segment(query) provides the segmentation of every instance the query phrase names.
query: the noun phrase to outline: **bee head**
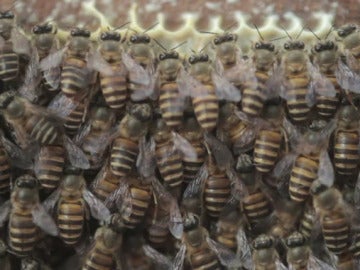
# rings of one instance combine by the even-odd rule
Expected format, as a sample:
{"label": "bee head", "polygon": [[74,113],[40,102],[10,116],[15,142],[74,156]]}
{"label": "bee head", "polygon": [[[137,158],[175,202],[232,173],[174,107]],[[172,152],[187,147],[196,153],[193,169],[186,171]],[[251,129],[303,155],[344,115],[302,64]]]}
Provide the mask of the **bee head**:
{"label": "bee head", "polygon": [[306,47],[305,46],[304,42],[300,41],[289,41],[284,44],[284,49],[288,51],[295,50],[302,50]]}
{"label": "bee head", "polygon": [[327,41],[323,42],[320,42],[315,45],[313,49],[314,51],[318,53],[318,52],[327,51],[335,49],[337,49],[337,45],[332,41]]}
{"label": "bee head", "polygon": [[15,183],[16,187],[23,188],[34,189],[38,187],[38,183],[37,179],[29,175],[24,175],[17,178]]}
{"label": "bee head", "polygon": [[273,238],[267,235],[263,234],[259,236],[253,241],[253,248],[257,250],[262,249],[267,249],[272,247],[274,243],[274,242]]}
{"label": "bee head", "polygon": [[198,216],[192,213],[188,213],[184,218],[184,231],[189,231],[194,229],[200,226],[200,220]]}
{"label": "bee head", "polygon": [[53,26],[53,25],[49,23],[44,23],[46,24],[39,24],[34,26],[32,30],[33,33],[38,35],[50,33],[52,32],[54,27]]}
{"label": "bee head", "polygon": [[286,245],[289,247],[294,247],[303,246],[305,244],[306,240],[306,239],[303,234],[302,234],[299,232],[293,232],[286,240]]}
{"label": "bee head", "polygon": [[9,10],[8,11],[2,12],[0,12],[0,19],[14,19],[15,16],[13,12]]}
{"label": "bee head", "polygon": [[121,39],[121,35],[119,33],[112,31],[107,31],[109,32],[105,32],[101,33],[100,38],[102,41],[111,40],[116,41],[120,41]]}
{"label": "bee head", "polygon": [[84,37],[89,38],[91,34],[89,30],[82,28],[75,28],[71,30],[70,35],[73,37]]}
{"label": "bee head", "polygon": [[149,44],[151,40],[149,36],[150,35],[144,34],[135,34],[130,37],[130,42],[133,44]]}
{"label": "bee head", "polygon": [[188,60],[191,65],[192,63],[192,65],[199,62],[208,62],[209,60],[209,59],[208,55],[204,53],[201,53],[197,55],[191,55]]}
{"label": "bee head", "polygon": [[273,43],[268,43],[260,41],[255,43],[254,48],[257,50],[267,50],[273,52],[275,51],[275,47]]}
{"label": "bee head", "polygon": [[169,51],[171,52],[166,52],[160,53],[159,58],[160,62],[161,61],[168,59],[179,59],[179,55],[178,52],[174,51]]}
{"label": "bee head", "polygon": [[235,41],[237,40],[237,36],[235,34],[229,33],[225,33],[221,35],[219,35],[214,39],[214,43],[215,45],[219,45],[226,42],[230,42]]}
{"label": "bee head", "polygon": [[337,30],[337,33],[339,37],[344,38],[351,34],[357,29],[356,25],[352,24],[348,24],[348,25],[343,26]]}

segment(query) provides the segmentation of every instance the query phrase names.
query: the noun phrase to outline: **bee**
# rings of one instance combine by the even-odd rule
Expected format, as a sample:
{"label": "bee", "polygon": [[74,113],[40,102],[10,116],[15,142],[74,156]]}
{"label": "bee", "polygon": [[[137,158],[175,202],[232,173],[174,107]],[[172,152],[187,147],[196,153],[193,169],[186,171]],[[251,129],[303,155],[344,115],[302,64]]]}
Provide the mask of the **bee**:
{"label": "bee", "polygon": [[336,187],[328,187],[317,181],[313,183],[311,190],[314,208],[319,217],[326,246],[328,250],[337,255],[343,254],[349,251],[350,241],[350,221],[349,210],[343,200],[341,192]]}
{"label": "bee", "polygon": [[110,217],[110,213],[103,203],[96,198],[91,192],[87,190],[85,179],[77,172],[68,170],[65,174],[63,178],[59,189],[52,193],[44,202],[44,206],[49,212],[54,213],[57,223],[59,231],[59,236],[64,242],[66,244],[70,246],[74,246],[80,243],[82,237],[84,237],[84,228],[86,225],[86,221],[90,219],[90,215],[89,211],[91,212],[91,216],[99,220],[105,220]]}
{"label": "bee", "polygon": [[274,239],[270,235],[262,234],[255,238],[252,245],[253,247],[253,255],[252,255],[254,267],[253,269],[258,270],[266,270],[264,269],[274,270],[287,269],[280,261],[278,252],[276,251]]}
{"label": "bee", "polygon": [[359,127],[358,120],[359,122],[359,113],[355,107],[351,105],[343,105],[339,110],[338,114],[337,129],[335,130],[333,140],[334,168],[337,173],[341,175],[352,175],[357,174],[360,157],[358,150],[360,140]]}
{"label": "bee", "polygon": [[9,219],[8,226],[9,247],[13,253],[19,256],[25,256],[31,254],[37,242],[39,234],[39,228],[49,234],[54,236],[58,235],[58,230],[55,223],[45,210],[40,203],[38,191],[38,184],[36,179],[29,175],[23,175],[16,179],[10,200],[4,203],[1,207],[0,224],[3,225],[6,220]]}
{"label": "bee", "polygon": [[148,127],[148,123],[152,116],[151,107],[147,104],[133,104],[128,112],[121,121],[119,125],[119,131],[118,136],[114,140],[110,152],[110,167],[113,174],[120,177],[127,175],[132,169],[139,153],[139,141],[147,132]]}
{"label": "bee", "polygon": [[113,138],[115,131],[113,130],[113,126],[115,122],[115,114],[111,110],[106,107],[95,107],[92,111],[91,115],[87,124],[85,124],[79,134],[75,137],[75,141],[84,152],[90,162],[90,168],[95,169],[100,168],[105,159],[106,150],[108,146],[111,142]]}
{"label": "bee", "polygon": [[299,231],[305,238],[309,240],[310,239],[312,238],[313,230],[315,226],[316,220],[316,214],[314,209],[312,205],[308,203],[305,205],[305,209],[302,216],[300,220]]}
{"label": "bee", "polygon": [[100,43],[98,51],[93,54],[93,68],[99,72],[101,90],[106,103],[111,108],[117,110],[121,110],[125,108],[125,103],[128,97],[127,80],[128,76],[128,72],[124,63],[124,59],[122,58],[123,52],[121,44],[121,35],[115,31],[107,31],[100,34]]}
{"label": "bee", "polygon": [[12,178],[11,165],[11,160],[8,151],[14,151],[17,147],[5,138],[1,130],[0,135],[0,196],[3,195],[8,194],[10,191],[10,187]]}
{"label": "bee", "polygon": [[121,263],[120,259],[118,255],[120,251],[122,244],[122,234],[115,231],[111,228],[107,226],[102,226],[97,229],[95,233],[94,242],[91,248],[85,256],[85,260],[81,269],[84,270],[109,270],[113,269],[114,265],[121,268]]}
{"label": "bee", "polygon": [[10,257],[7,253],[8,247],[7,249],[6,243],[2,240],[0,238],[0,264],[2,265],[3,269],[4,270],[11,270],[11,264]]}
{"label": "bee", "polygon": [[196,118],[202,129],[206,132],[213,132],[217,125],[219,110],[219,100],[228,100],[234,102],[238,102],[241,98],[241,94],[235,86],[222,77],[213,69],[208,55],[203,53],[198,53],[190,56],[188,60],[190,65],[189,74],[185,72],[180,72],[179,88],[182,95],[191,97],[193,107]]}
{"label": "bee", "polygon": [[206,155],[206,149],[203,143],[203,133],[199,125],[194,116],[188,116],[185,120],[184,126],[183,126],[181,134],[192,146],[196,153],[195,159],[187,155],[183,155],[183,181],[188,184],[195,179],[196,175],[205,161]]}
{"label": "bee", "polygon": [[70,39],[64,48],[44,58],[40,63],[40,67],[43,72],[50,72],[51,68],[56,68],[62,65],[62,70],[59,78],[61,90],[67,97],[81,100],[83,94],[88,90],[88,86],[93,82],[95,77],[93,72],[90,68],[90,65],[87,61],[91,50],[90,37],[91,34],[88,30],[80,28],[73,28],[70,33]]}
{"label": "bee", "polygon": [[287,253],[287,261],[290,267],[295,270],[312,269],[336,269],[321,260],[317,258],[312,254],[311,249],[305,237],[300,232],[295,231],[286,239]]}
{"label": "bee", "polygon": [[[281,176],[284,182],[288,179],[284,176],[290,172],[289,189],[289,194],[292,201],[299,202],[303,202],[309,197],[311,184],[318,178],[325,186],[331,186],[334,181],[334,170],[327,151],[327,146],[330,134],[332,133],[335,127],[333,122],[327,123],[321,120],[312,123],[302,138],[298,138],[298,143],[293,153],[290,153],[286,155],[278,162],[273,171],[273,175],[279,180]],[[293,127],[286,132],[296,137],[297,130]]]}
{"label": "bee", "polygon": [[[313,86],[319,88],[318,92],[320,93],[316,98],[316,110],[318,115],[324,119],[328,119],[329,120],[333,118],[335,114],[340,103],[340,98],[342,94],[342,88],[338,83],[336,77],[337,67],[340,55],[339,54],[338,47],[333,41],[326,39],[331,32],[330,30],[323,42],[318,36],[319,42],[311,49],[312,55],[312,61],[316,69],[311,71],[313,73],[313,77],[318,76]],[[330,88],[336,93],[334,97],[325,96],[320,94],[324,91],[328,93]]]}

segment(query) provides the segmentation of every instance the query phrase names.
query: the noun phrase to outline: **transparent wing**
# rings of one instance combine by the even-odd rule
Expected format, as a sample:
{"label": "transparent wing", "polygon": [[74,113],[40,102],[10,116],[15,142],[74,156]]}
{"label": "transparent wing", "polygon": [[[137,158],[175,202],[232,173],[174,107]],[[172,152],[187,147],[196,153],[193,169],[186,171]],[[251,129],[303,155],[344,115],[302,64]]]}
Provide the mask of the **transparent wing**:
{"label": "transparent wing", "polygon": [[30,146],[26,149],[22,149],[3,136],[1,134],[1,142],[5,149],[10,159],[12,165],[16,167],[24,169],[28,169],[32,167],[33,164],[32,159],[38,151],[38,145],[36,144]]}
{"label": "transparent wing", "polygon": [[291,145],[292,146],[296,146],[301,139],[302,136],[298,128],[294,125],[285,117],[284,117],[282,125],[286,133],[288,139]]}
{"label": "transparent wing", "polygon": [[0,38],[0,49],[2,49],[5,45],[5,41],[3,37],[1,35]]}
{"label": "transparent wing", "polygon": [[11,210],[11,202],[12,201],[8,200],[4,202],[3,202],[1,206],[0,207],[0,226],[1,228],[4,224],[9,218],[9,217]]}
{"label": "transparent wing", "polygon": [[13,44],[13,50],[18,54],[22,54],[30,56],[32,51],[32,49],[30,43],[30,42],[26,36],[26,35],[20,32],[17,27],[13,27],[11,34],[11,40]]}
{"label": "transparent wing", "polygon": [[275,262],[276,268],[276,270],[288,270],[288,269],[278,258]]}
{"label": "transparent wing", "polygon": [[87,65],[89,69],[95,70],[101,73],[101,74],[109,76],[114,75],[114,71],[111,65],[106,61],[98,50],[97,51],[87,54]]}
{"label": "transparent wing", "polygon": [[57,189],[49,195],[49,196],[42,204],[47,213],[53,213],[55,209],[57,203],[60,197],[61,192],[61,188],[59,188]]}
{"label": "transparent wing", "polygon": [[79,107],[79,102],[73,99],[66,96],[63,92],[59,92],[51,101],[48,106],[48,109],[58,116],[65,119],[65,118],[69,116],[69,114],[75,110],[78,105]]}
{"label": "transparent wing", "polygon": [[240,90],[236,87],[223,76],[219,75],[217,72],[213,71],[212,74],[212,79],[216,89],[216,94],[219,100],[226,100],[235,102],[239,102],[241,99],[241,94]]}
{"label": "transparent wing", "polygon": [[310,254],[308,261],[307,268],[308,266],[308,270],[335,270],[336,268],[319,259],[315,256],[312,254]]}
{"label": "transparent wing", "polygon": [[95,219],[100,220],[105,220],[109,218],[111,214],[110,213],[109,209],[97,198],[88,190],[85,188],[83,192],[83,196],[84,200],[88,203],[91,213],[91,214]]}
{"label": "transparent wing", "polygon": [[238,249],[237,250],[238,254],[239,253],[240,262],[241,260],[243,266],[247,269],[253,269],[253,264],[252,257],[251,248],[248,242],[245,232],[241,227],[238,231],[236,236]]}
{"label": "transparent wing", "polygon": [[[360,75],[352,71],[347,64],[346,64],[340,59],[338,63],[338,67],[336,71],[336,77],[338,82],[341,86],[344,89],[349,90],[355,93],[360,93]],[[350,53],[347,57],[347,60],[352,58],[354,56],[350,56]]]}
{"label": "transparent wing", "polygon": [[44,231],[49,234],[53,236],[57,236],[59,232],[57,227],[54,221],[51,217],[46,211],[44,207],[42,205],[38,204],[32,209],[33,222]]}
{"label": "transparent wing", "polygon": [[174,260],[170,269],[175,270],[182,270],[183,268],[184,261],[186,253],[186,245],[184,244],[182,244],[174,259]]}
{"label": "transparent wing", "polygon": [[90,190],[93,191],[97,188],[100,182],[101,181],[106,178],[108,173],[109,173],[108,168],[109,160],[106,160],[104,163],[104,164],[100,170],[97,174],[94,179],[90,185]]}
{"label": "transparent wing", "polygon": [[356,184],[354,192],[354,205],[357,210],[360,211],[360,173],[359,173]]}
{"label": "transparent wing", "polygon": [[149,142],[146,142],[146,139],[144,135],[139,141],[139,154],[136,162],[136,166],[140,175],[146,177],[148,177],[155,174],[156,163],[155,152],[155,143],[154,138],[150,138]]}
{"label": "transparent wing", "polygon": [[43,71],[43,77],[44,77],[46,81],[51,87],[50,91],[59,89],[60,85],[61,77],[61,69],[58,65],[58,67],[53,67]]}
{"label": "transparent wing", "polygon": [[293,153],[289,153],[291,154],[284,155],[284,157],[278,162],[273,170],[272,174],[275,178],[279,179],[289,174],[290,174],[292,168],[295,161],[297,157],[297,154]]}
{"label": "transparent wing", "polygon": [[311,87],[316,94],[320,96],[335,97],[336,93],[337,93],[333,84],[329,79],[320,72],[319,68],[313,65],[309,62],[308,67],[310,73],[311,79]]}
{"label": "transparent wing", "polygon": [[143,249],[146,256],[147,256],[155,262],[160,269],[171,269],[171,262],[169,258],[162,254],[158,251],[153,248],[149,245],[143,245]]}
{"label": "transparent wing", "polygon": [[[128,183],[125,181],[121,181],[121,183],[118,189],[116,190],[107,198],[106,199],[104,203],[105,205],[108,209],[112,209],[116,206],[119,211],[123,210],[122,209],[122,206],[123,204],[126,200],[131,198],[131,195],[129,189],[130,188]],[[131,205],[126,206],[129,208],[129,212],[131,212]]]}
{"label": "transparent wing", "polygon": [[221,169],[226,169],[231,167],[234,163],[233,155],[232,154],[228,147],[222,142],[212,135],[208,133],[205,133],[204,136],[206,142],[210,148],[210,150],[214,157],[216,161],[217,166]]}
{"label": "transparent wing", "polygon": [[209,246],[217,255],[222,265],[228,267],[240,267],[241,263],[239,259],[237,258],[235,253],[226,247],[210,238],[211,237],[207,237],[206,240]]}
{"label": "transparent wing", "polygon": [[60,66],[63,60],[63,58],[64,54],[67,49],[67,46],[64,47],[64,48],[53,53],[49,55],[40,61],[40,68],[42,71],[46,71],[52,68],[56,68]]}
{"label": "transparent wing", "polygon": [[122,59],[125,66],[131,75],[131,81],[140,84],[145,85],[149,85],[151,81],[150,73],[134,60],[128,53],[124,52],[122,54]]}
{"label": "transparent wing", "polygon": [[241,179],[237,174],[233,168],[231,168],[227,170],[226,171],[227,176],[231,182],[232,187],[231,192],[233,197],[237,199],[239,199],[243,198],[248,195],[248,191],[246,186]]}
{"label": "transparent wing", "polygon": [[283,65],[274,64],[273,71],[271,75],[267,81],[265,85],[265,89],[266,88],[268,93],[269,93],[268,97],[272,96],[277,97],[275,96],[280,96],[286,100],[287,100],[286,88],[284,82],[284,70]]}
{"label": "transparent wing", "polygon": [[180,69],[180,71],[178,77],[177,82],[179,89],[180,92],[182,96],[198,97],[203,96],[207,96],[209,92],[205,85],[203,84],[185,71],[184,69]]}
{"label": "transparent wing", "polygon": [[194,180],[188,184],[188,185],[183,194],[183,198],[190,198],[197,197],[201,192],[206,179],[208,178],[208,171],[207,166],[208,165],[204,164],[203,165],[198,172]]}
{"label": "transparent wing", "polygon": [[66,136],[64,136],[64,144],[67,151],[68,158],[71,164],[75,167],[83,169],[86,169],[90,168],[90,164],[88,159],[84,153],[79,147],[75,145],[71,139]]}
{"label": "transparent wing", "polygon": [[333,184],[335,179],[334,170],[333,166],[328,153],[326,149],[320,152],[320,159],[318,171],[318,179],[320,182],[328,187],[331,187]]}
{"label": "transparent wing", "polygon": [[197,154],[196,151],[192,145],[183,137],[178,133],[173,131],[172,133],[173,137],[173,141],[176,149],[182,152],[183,156],[188,157],[188,159],[195,159],[197,158]]}

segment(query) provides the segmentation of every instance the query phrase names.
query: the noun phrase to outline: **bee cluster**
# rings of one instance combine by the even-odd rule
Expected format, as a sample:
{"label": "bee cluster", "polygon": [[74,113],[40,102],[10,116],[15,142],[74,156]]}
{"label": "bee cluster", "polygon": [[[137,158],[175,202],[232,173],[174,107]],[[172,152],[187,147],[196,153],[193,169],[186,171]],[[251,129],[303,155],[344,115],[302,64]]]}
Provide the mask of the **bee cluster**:
{"label": "bee cluster", "polygon": [[106,28],[93,33],[84,28],[73,28],[64,40],[54,21],[35,25],[30,33],[25,33],[15,22],[15,15],[10,11],[0,12],[0,106],[1,116],[0,155],[0,269],[307,269],[359,269],[360,247],[359,215],[360,197],[359,165],[360,161],[360,26],[348,25],[330,30],[313,44],[305,44],[300,39],[302,31],[295,37],[289,35],[266,41],[258,30],[259,39],[246,55],[239,49],[237,35],[228,31],[215,34],[211,44],[204,44],[203,49],[186,57],[177,52],[186,42],[169,49],[148,33],[151,27],[143,32],[136,32],[127,24],[117,28]]}

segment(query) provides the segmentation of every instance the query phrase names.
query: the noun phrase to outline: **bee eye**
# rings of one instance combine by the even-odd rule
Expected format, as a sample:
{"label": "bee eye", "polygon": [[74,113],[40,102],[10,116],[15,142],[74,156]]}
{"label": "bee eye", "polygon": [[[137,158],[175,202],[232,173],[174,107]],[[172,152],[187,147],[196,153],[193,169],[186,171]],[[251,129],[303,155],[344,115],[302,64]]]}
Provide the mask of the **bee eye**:
{"label": "bee eye", "polygon": [[284,49],[289,50],[290,49],[290,45],[287,43],[284,44]]}
{"label": "bee eye", "polygon": [[101,40],[105,40],[107,36],[106,33],[102,33],[100,37]]}
{"label": "bee eye", "polygon": [[203,55],[202,58],[203,61],[206,62],[210,59],[209,58],[208,55]]}
{"label": "bee eye", "polygon": [[196,59],[196,57],[194,56],[190,56],[188,60],[190,64],[191,64],[195,63]]}
{"label": "bee eye", "polygon": [[146,43],[150,43],[150,37],[146,36],[144,40]]}
{"label": "bee eye", "polygon": [[316,52],[322,51],[321,50],[321,46],[322,48],[321,44],[317,44],[317,46],[316,44],[314,48]]}
{"label": "bee eye", "polygon": [[165,55],[161,53],[159,56],[159,60],[164,60],[165,59]]}
{"label": "bee eye", "polygon": [[77,30],[71,30],[70,34],[71,36],[75,36],[77,34]]}
{"label": "bee eye", "polygon": [[231,34],[229,34],[228,37],[228,41],[230,41],[234,40],[234,36]]}
{"label": "bee eye", "polygon": [[179,56],[178,52],[174,52],[173,56],[174,54],[174,58],[178,58]]}
{"label": "bee eye", "polygon": [[305,45],[304,42],[300,42],[299,44],[299,48],[302,49],[304,49]]}
{"label": "bee eye", "polygon": [[329,49],[334,49],[335,45],[334,43],[330,41],[329,43],[328,41],[328,45]]}
{"label": "bee eye", "polygon": [[38,34],[40,31],[40,27],[36,25],[36,26],[33,27],[33,32],[34,34]]}
{"label": "bee eye", "polygon": [[130,37],[130,42],[135,43],[137,40],[137,36],[134,35]]}
{"label": "bee eye", "polygon": [[257,42],[256,41],[255,46],[256,49],[260,49],[261,48],[261,44]]}
{"label": "bee eye", "polygon": [[215,38],[214,40],[214,44],[217,45],[221,42],[220,41],[219,38]]}
{"label": "bee eye", "polygon": [[7,19],[11,19],[14,18],[14,15],[12,11],[8,11],[4,13],[3,17]]}
{"label": "bee eye", "polygon": [[273,44],[270,44],[269,47],[270,51],[274,51],[275,47]]}

